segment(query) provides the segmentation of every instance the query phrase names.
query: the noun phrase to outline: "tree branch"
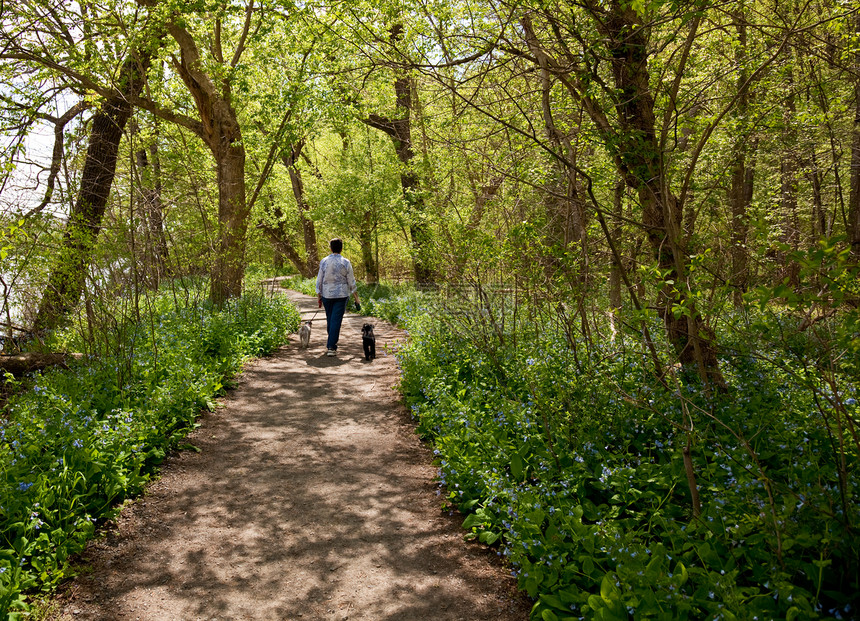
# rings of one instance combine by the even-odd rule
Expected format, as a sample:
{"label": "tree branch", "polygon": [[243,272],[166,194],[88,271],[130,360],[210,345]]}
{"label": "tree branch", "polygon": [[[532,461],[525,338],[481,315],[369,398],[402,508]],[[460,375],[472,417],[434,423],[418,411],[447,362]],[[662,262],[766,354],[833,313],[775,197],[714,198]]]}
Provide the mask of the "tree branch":
{"label": "tree branch", "polygon": [[372,112],[367,118],[360,120],[364,123],[376,129],[380,130],[394,138],[398,138],[396,122]]}
{"label": "tree branch", "polygon": [[701,21],[701,15],[696,15],[690,27],[690,30],[683,47],[681,56],[671,88],[669,92],[669,102],[665,110],[661,131],[660,141],[659,145],[661,152],[665,152],[665,148],[672,112],[677,109],[676,102],[685,68]]}
{"label": "tree branch", "polygon": [[241,35],[230,64],[231,68],[236,68],[241,56],[244,51],[246,42],[250,31],[250,27],[254,4],[254,0],[250,0],[246,9],[245,21]]}
{"label": "tree branch", "polygon": [[[85,75],[73,69],[64,66],[54,61],[26,51],[16,51],[18,52],[0,54],[0,60],[21,60],[35,63],[55,71],[73,80],[85,89],[89,90],[105,98],[124,97],[114,88],[105,86]],[[125,96],[129,102],[150,112],[163,119],[186,128],[199,136],[203,136],[203,126],[199,121],[185,115],[176,113],[163,107],[151,100],[138,96]]]}
{"label": "tree branch", "polygon": [[424,64],[410,63],[411,67],[423,69],[441,69],[454,67],[474,61],[490,52],[497,47],[497,41],[489,44],[469,56],[439,64]]}
{"label": "tree branch", "polygon": [[222,64],[224,63],[222,46],[221,41],[221,22],[220,18],[215,18],[212,46],[212,52],[215,59]]}
{"label": "tree branch", "polygon": [[72,106],[64,115],[55,120],[55,126],[54,130],[55,138],[49,175],[47,182],[47,188],[43,199],[41,203],[26,213],[23,217],[27,220],[34,215],[39,213],[50,203],[54,190],[56,178],[59,172],[62,160],[63,146],[64,128],[73,118],[91,106],[85,99]]}
{"label": "tree branch", "polygon": [[260,192],[271,171],[274,164],[276,154],[286,130],[287,125],[292,114],[292,108],[289,108],[285,114],[280,124],[270,149],[265,163],[257,184],[251,197],[248,202],[247,208],[249,212],[258,198]]}

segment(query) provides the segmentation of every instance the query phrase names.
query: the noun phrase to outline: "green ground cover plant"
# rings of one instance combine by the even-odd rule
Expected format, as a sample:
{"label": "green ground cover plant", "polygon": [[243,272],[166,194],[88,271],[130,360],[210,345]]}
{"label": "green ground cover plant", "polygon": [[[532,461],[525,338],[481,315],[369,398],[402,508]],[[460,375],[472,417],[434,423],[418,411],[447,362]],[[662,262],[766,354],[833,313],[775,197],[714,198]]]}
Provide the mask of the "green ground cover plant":
{"label": "green ground cover plant", "polygon": [[[113,355],[94,355],[69,370],[51,370],[20,381],[17,392],[5,404],[0,436],[0,617],[19,618],[28,611],[27,593],[50,590],[70,574],[69,558],[81,550],[100,522],[111,518],[123,500],[140,492],[166,454],[193,428],[199,411],[214,408],[214,399],[223,392],[248,358],[264,355],[279,347],[299,325],[299,312],[283,298],[250,296],[232,300],[219,310],[204,302],[187,302],[175,295],[160,295],[139,321],[127,322],[113,334]],[[90,351],[71,330],[58,339],[67,351]],[[7,375],[7,386],[17,381]]]}
{"label": "green ground cover plant", "polygon": [[705,390],[698,379],[675,369],[659,383],[636,330],[621,331],[613,337],[572,340],[551,321],[515,321],[509,302],[453,311],[440,303],[429,313],[417,306],[401,310],[411,340],[399,351],[403,393],[418,422],[420,433],[434,444],[443,504],[468,514],[463,527],[509,560],[520,585],[535,600],[534,619],[849,619],[857,616],[860,476],[857,471],[858,384],[855,316],[836,319],[828,340],[788,314],[758,310],[726,315],[718,335],[723,346],[721,364],[729,386],[725,392]]}

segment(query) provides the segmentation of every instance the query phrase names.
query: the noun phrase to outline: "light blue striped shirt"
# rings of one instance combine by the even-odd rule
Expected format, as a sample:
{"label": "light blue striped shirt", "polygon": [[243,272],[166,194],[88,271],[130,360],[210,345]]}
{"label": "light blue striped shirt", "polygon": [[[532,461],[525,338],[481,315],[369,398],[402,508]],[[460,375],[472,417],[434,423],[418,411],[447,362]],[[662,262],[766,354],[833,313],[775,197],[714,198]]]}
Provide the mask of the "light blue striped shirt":
{"label": "light blue striped shirt", "polygon": [[323,259],[320,263],[316,284],[316,293],[325,298],[344,298],[348,297],[357,290],[353,269],[350,261],[339,254],[333,253]]}

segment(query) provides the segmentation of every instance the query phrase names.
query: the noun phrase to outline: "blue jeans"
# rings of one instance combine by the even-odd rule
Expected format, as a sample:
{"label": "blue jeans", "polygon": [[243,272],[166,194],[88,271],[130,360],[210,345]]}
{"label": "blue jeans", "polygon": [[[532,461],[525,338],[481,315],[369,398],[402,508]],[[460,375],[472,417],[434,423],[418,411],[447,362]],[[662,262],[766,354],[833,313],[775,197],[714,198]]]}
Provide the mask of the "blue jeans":
{"label": "blue jeans", "polygon": [[323,297],[322,300],[326,315],[328,340],[327,338],[327,349],[332,350],[337,350],[337,345],[339,338],[340,331],[347,304],[348,298],[327,298]]}

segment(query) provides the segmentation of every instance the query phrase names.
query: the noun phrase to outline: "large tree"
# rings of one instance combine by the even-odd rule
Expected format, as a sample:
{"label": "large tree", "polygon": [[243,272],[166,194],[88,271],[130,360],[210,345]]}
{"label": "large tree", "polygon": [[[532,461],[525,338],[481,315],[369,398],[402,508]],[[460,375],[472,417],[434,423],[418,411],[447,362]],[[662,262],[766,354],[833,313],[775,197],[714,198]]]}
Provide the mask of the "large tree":
{"label": "large tree", "polygon": [[849,40],[852,44],[847,54],[851,65],[852,102],[854,115],[851,133],[850,158],[850,192],[848,204],[847,225],[849,241],[855,261],[860,262],[860,48],[857,44],[857,38],[860,34],[860,11],[849,17]]}
{"label": "large tree", "polygon": [[[241,294],[246,236],[250,209],[246,196],[245,171],[245,146],[235,102],[235,83],[243,79],[241,61],[251,40],[283,15],[271,7],[264,10],[250,0],[246,3],[224,2],[203,12],[181,3],[146,1],[150,19],[131,30],[123,19],[115,19],[127,6],[106,13],[115,21],[110,46],[135,45],[118,71],[119,79],[112,81],[103,76],[111,74],[109,66],[100,74],[91,70],[95,55],[91,51],[108,42],[91,26],[96,8],[81,2],[76,13],[60,13],[36,6],[28,27],[39,23],[47,34],[42,38],[6,33],[5,48],[0,58],[42,67],[82,90],[96,94],[105,100],[94,128],[89,167],[84,172],[96,176],[96,183],[82,184],[82,198],[76,211],[87,212],[83,218],[73,215],[66,244],[74,247],[82,261],[63,261],[60,271],[74,264],[73,276],[59,274],[52,280],[37,326],[49,325],[48,315],[61,315],[78,302],[86,260],[85,249],[93,245],[112,182],[116,151],[133,106],[144,108],[156,116],[190,130],[206,144],[214,160],[218,193],[218,235],[211,266],[211,300],[217,304]],[[196,116],[188,115],[188,100],[163,95],[171,90],[163,87],[164,71],[157,75],[158,82],[144,87],[147,70],[158,47],[162,47],[173,72],[183,83]],[[134,17],[125,16],[129,24],[141,21],[136,10]],[[83,26],[78,32],[73,25],[78,20]],[[51,47],[39,42],[45,39],[53,42]],[[54,299],[58,294],[64,301],[60,304]],[[242,96],[249,97],[247,89],[242,89]],[[82,58],[78,51],[79,46],[85,50]]]}
{"label": "large tree", "polygon": [[[722,384],[715,344],[691,294],[692,284],[689,280],[688,247],[689,231],[685,231],[686,188],[673,189],[674,181],[671,170],[671,148],[666,139],[678,118],[674,112],[681,79],[701,22],[699,16],[688,19],[680,14],[662,17],[677,20],[679,27],[670,34],[681,41],[676,52],[675,78],[663,95],[669,101],[662,115],[654,91],[649,59],[662,42],[654,42],[655,26],[631,5],[614,1],[607,4],[586,2],[578,12],[578,20],[562,20],[559,13],[550,7],[531,9],[524,7],[520,19],[526,46],[520,53],[531,57],[541,70],[556,77],[573,98],[582,105],[623,181],[636,193],[641,212],[641,227],[651,247],[658,272],[662,278],[657,307],[680,362],[713,383]],[[578,163],[565,156],[564,162],[570,168],[576,167]],[[579,53],[573,52],[574,46],[582,46]]]}
{"label": "large tree", "polygon": [[[102,54],[95,54],[98,40],[123,34],[123,27],[111,18],[110,11],[84,3],[69,7],[50,7],[37,2],[15,7],[11,15],[5,17],[1,37],[0,61],[21,69],[21,80],[11,92],[25,93],[35,83],[52,82],[60,87],[52,91],[61,100],[60,93],[73,91],[93,93],[88,85],[100,82],[99,99],[89,123],[89,139],[76,197],[70,208],[60,248],[54,255],[48,282],[32,326],[36,332],[56,327],[80,299],[95,244],[99,234],[115,174],[118,154],[125,127],[133,111],[131,101],[142,93],[148,69],[160,43],[159,31],[149,31],[144,15],[137,25],[145,35],[137,39],[127,39],[125,46],[111,47]],[[33,215],[51,202],[61,157],[65,124],[87,106],[82,103],[71,106],[55,123],[57,136],[44,200],[26,216]],[[81,18],[85,27],[78,29],[72,25]],[[14,97],[9,97],[7,105],[15,104]],[[97,18],[97,27],[87,20]]]}
{"label": "large tree", "polygon": [[100,231],[116,169],[118,149],[126,125],[133,111],[129,99],[140,93],[143,87],[145,73],[152,56],[144,51],[142,55],[131,54],[123,65],[116,93],[105,99],[91,121],[89,144],[81,177],[79,194],[69,215],[61,247],[56,254],[49,281],[32,327],[35,332],[55,328],[80,299],[93,249]]}
{"label": "large tree", "polygon": [[[749,86],[784,53],[794,30],[773,26],[772,48],[750,68],[742,67],[736,87],[715,106],[698,87],[695,76],[703,71],[700,63],[691,64],[696,49],[714,38],[710,26],[722,27],[727,21],[722,13],[690,12],[680,7],[659,4],[646,6],[613,1],[607,3],[587,2],[574,6],[558,4],[534,6],[527,4],[509,6],[507,15],[517,15],[520,28],[512,28],[498,48],[510,55],[530,60],[542,76],[542,92],[546,92],[548,75],[589,117],[595,135],[626,186],[636,194],[639,210],[638,225],[648,241],[659,280],[656,306],[680,363],[713,383],[722,384],[714,339],[701,314],[689,259],[695,252],[697,218],[703,207],[696,204],[695,189],[711,171],[699,169],[703,153],[732,110],[744,114]],[[750,188],[746,168],[741,160],[734,168],[736,201],[748,202]],[[545,94],[542,98],[543,119],[571,117],[570,113]],[[572,170],[588,167],[557,147],[553,155]],[[743,225],[742,203],[735,204],[735,220],[739,227]],[[706,106],[712,110],[704,123],[695,118]],[[736,154],[749,146],[740,142]],[[600,204],[592,205],[601,214]]]}
{"label": "large tree", "polygon": [[[204,63],[198,43],[179,18],[172,16],[167,28],[179,47],[179,58],[172,58],[172,65],[185,84],[194,101],[200,121],[185,124],[205,142],[215,160],[218,190],[218,242],[212,267],[210,298],[216,304],[221,304],[229,298],[241,295],[245,261],[245,239],[248,225],[249,209],[246,199],[245,172],[245,149],[233,99],[232,76],[241,59],[247,39],[254,23],[254,1],[250,0],[245,8],[245,19],[238,36],[232,56],[225,60],[223,45],[222,16],[218,15],[212,20],[211,43],[211,60],[216,70],[208,69]],[[263,18],[259,14],[256,19],[258,28]],[[221,79],[213,78],[213,73]]]}
{"label": "large tree", "polygon": [[409,229],[413,252],[413,269],[416,282],[426,284],[434,281],[431,257],[431,245],[432,239],[421,182],[416,165],[416,156],[413,138],[413,121],[416,104],[415,92],[417,85],[414,76],[414,69],[407,56],[397,50],[402,41],[404,29],[402,23],[394,23],[389,27],[390,53],[394,60],[390,63],[394,73],[394,91],[396,103],[394,113],[390,116],[372,113],[364,120],[367,124],[387,134],[391,140],[398,159],[402,166],[401,183],[404,200],[408,208],[410,222]]}

